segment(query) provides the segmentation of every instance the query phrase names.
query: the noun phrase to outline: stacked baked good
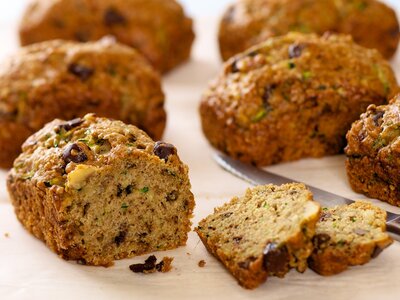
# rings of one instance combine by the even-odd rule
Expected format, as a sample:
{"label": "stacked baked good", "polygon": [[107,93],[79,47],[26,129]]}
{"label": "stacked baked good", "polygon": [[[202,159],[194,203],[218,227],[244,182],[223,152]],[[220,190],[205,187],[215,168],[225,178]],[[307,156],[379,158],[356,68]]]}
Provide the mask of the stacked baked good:
{"label": "stacked baked good", "polygon": [[214,213],[203,219],[195,230],[207,249],[222,262],[243,287],[252,289],[264,282],[270,275],[283,277],[292,267],[303,273],[306,269],[308,260],[311,269],[322,275],[332,275],[345,270],[348,266],[364,264],[375,257],[391,244],[392,240],[386,232],[386,212],[368,203],[362,202],[356,202],[352,204],[323,209],[320,215],[320,205],[313,201],[312,194],[303,184],[293,183],[280,186],[268,185],[248,189],[243,197],[235,197],[229,203],[215,209]]}
{"label": "stacked baked good", "polygon": [[34,44],[23,48],[3,63],[0,73],[0,167],[9,167],[20,152],[20,148],[25,139],[38,130],[46,123],[51,121],[55,118],[72,119],[92,112],[102,116],[118,119],[137,126],[146,131],[152,137],[158,140],[162,136],[166,120],[166,114],[163,107],[164,99],[159,76],[148,63],[143,56],[133,49],[116,43],[111,39],[106,38],[97,42],[81,43],[57,40]]}
{"label": "stacked baked good", "polygon": [[292,267],[303,273],[307,267],[307,259],[312,251],[312,239],[319,216],[320,208],[319,204],[313,201],[311,192],[302,184],[287,184],[281,186],[267,185],[249,189],[243,197],[239,198],[235,197],[230,202],[219,208],[215,209],[215,212],[201,221],[195,230],[208,250],[219,259],[238,281],[241,285],[247,288],[254,288],[265,281],[268,275],[283,277]]}
{"label": "stacked baked good", "polygon": [[237,159],[258,165],[266,165],[308,157],[319,157],[338,153],[342,151],[345,145],[345,135],[351,125],[370,104],[383,104],[399,89],[395,77],[390,66],[377,51],[364,48],[354,43],[350,36],[336,35],[326,35],[322,37],[312,34],[291,33],[284,36],[270,39],[232,58],[226,63],[217,79],[213,81],[203,95],[200,107],[203,131],[212,145],[218,149]]}
{"label": "stacked baked good", "polygon": [[76,40],[82,42],[97,40],[106,35],[113,35],[119,42],[138,49],[151,63],[155,68],[162,72],[167,72],[189,58],[194,35],[192,28],[192,20],[186,16],[180,4],[174,0],[50,0],[33,0],[27,9],[20,25],[20,37],[22,45],[55,39]]}
{"label": "stacked baked good", "polygon": [[67,121],[55,120],[29,138],[23,145],[23,153],[16,159],[7,181],[8,190],[18,218],[23,225],[33,234],[46,243],[48,247],[65,259],[77,260],[84,264],[108,266],[114,260],[159,250],[171,249],[186,244],[194,203],[193,195],[190,190],[187,167],[181,162],[173,145],[161,142],[155,142],[137,127],[88,114],[84,118]]}
{"label": "stacked baked good", "polygon": [[385,58],[391,58],[396,51],[400,37],[398,20],[393,9],[381,2],[376,0],[256,0],[238,0],[226,10],[221,22],[219,33],[219,41],[222,58],[226,60],[232,56],[245,50],[271,37],[286,34],[291,31],[322,34],[328,31],[352,35],[355,41],[364,47],[378,49]]}
{"label": "stacked baked good", "polygon": [[393,205],[400,206],[400,181],[399,177],[400,165],[400,96],[396,96],[389,104],[380,106],[370,105],[365,113],[361,115],[361,118],[354,123],[351,129],[347,134],[348,145],[345,149],[346,157],[346,168],[349,181],[351,186],[356,192],[365,194],[370,197],[379,199]]}

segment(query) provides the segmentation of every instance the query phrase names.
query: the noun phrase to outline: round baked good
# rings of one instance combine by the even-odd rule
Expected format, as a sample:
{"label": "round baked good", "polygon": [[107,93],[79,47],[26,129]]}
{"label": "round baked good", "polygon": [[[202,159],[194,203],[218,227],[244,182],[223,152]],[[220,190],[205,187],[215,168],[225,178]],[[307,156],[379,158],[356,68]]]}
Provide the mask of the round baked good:
{"label": "round baked good", "polygon": [[162,135],[166,120],[166,115],[163,107],[164,97],[161,87],[159,75],[138,52],[129,47],[117,44],[108,38],[103,40],[84,44],[59,40],[40,43],[23,48],[5,62],[0,69],[0,167],[9,167],[20,152],[20,147],[27,137],[41,128],[46,123],[56,118],[71,119],[93,112],[100,115],[122,120],[128,123],[136,125],[145,130],[152,138],[159,139]]}
{"label": "round baked good", "polygon": [[362,265],[368,262],[373,258],[377,257],[381,252],[393,242],[392,238],[385,232],[386,228],[386,212],[370,203],[358,201],[352,204],[323,209],[319,222],[317,224],[315,234],[313,238],[314,250],[308,261],[310,268],[321,275],[334,275],[346,270],[349,266]]}
{"label": "round baked good", "polygon": [[252,189],[248,189],[243,197],[235,197],[228,203],[218,208],[210,215],[201,221],[195,230],[208,250],[219,259],[244,288],[255,288],[266,280],[268,275],[282,277],[292,268],[296,268],[300,272],[304,272],[307,267],[307,259],[313,250],[312,239],[319,216],[321,206],[313,200],[311,192],[302,184],[293,183],[280,186],[271,185],[259,186]]}
{"label": "round baked good", "polygon": [[400,95],[392,100],[390,104],[381,106],[371,105],[364,114],[362,114],[360,120],[356,121],[347,135],[348,144],[345,151],[347,157],[346,164],[346,168],[349,182],[354,191],[365,194],[370,197],[378,199],[400,207],[400,180],[399,176],[400,168]]}
{"label": "round baked good", "polygon": [[367,49],[355,44],[349,36],[326,35],[322,37],[312,34],[291,33],[285,36],[273,38],[229,60],[224,66],[223,71],[204,94],[200,106],[203,131],[212,145],[236,159],[262,166],[307,157],[318,157],[339,153],[345,145],[345,135],[352,123],[371,103],[383,104],[398,88],[394,73],[389,65],[376,50]]}
{"label": "round baked good", "polygon": [[221,56],[225,60],[238,53],[271,37],[285,34],[291,31],[322,34],[328,31],[352,35],[355,41],[365,47],[378,49],[386,58],[391,58],[396,51],[400,37],[398,20],[394,11],[386,5],[376,0],[238,0],[227,9],[220,23],[219,40]]}
{"label": "round baked good", "polygon": [[151,63],[155,68],[162,72],[167,72],[189,58],[194,35],[192,28],[192,20],[186,16],[180,4],[174,0],[39,0],[33,0],[27,9],[20,25],[20,36],[21,44],[25,45],[42,41],[56,39],[76,40],[82,42],[97,40],[106,35],[114,35],[119,42],[138,49]]}
{"label": "round baked good", "polygon": [[11,200],[18,218],[27,230],[46,243],[49,248],[65,259],[76,260],[82,264],[109,266],[114,260],[154,251],[170,249],[185,245],[190,227],[194,201],[190,188],[187,166],[181,162],[173,145],[162,142],[155,142],[141,130],[134,126],[89,114],[82,118],[67,121],[55,120],[33,135],[24,143],[22,154],[15,160],[14,167],[9,173],[7,184]]}

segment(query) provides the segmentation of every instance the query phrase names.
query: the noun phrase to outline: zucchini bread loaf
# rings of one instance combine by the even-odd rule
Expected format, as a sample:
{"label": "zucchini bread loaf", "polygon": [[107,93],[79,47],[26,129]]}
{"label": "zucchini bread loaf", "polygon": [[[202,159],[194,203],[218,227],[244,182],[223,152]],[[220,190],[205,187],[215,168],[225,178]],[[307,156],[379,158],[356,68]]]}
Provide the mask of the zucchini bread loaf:
{"label": "zucchini bread loaf", "polygon": [[283,35],[291,31],[306,33],[315,33],[321,35],[327,32],[334,32],[351,35],[357,43],[365,47],[379,50],[385,58],[391,58],[396,51],[400,37],[399,28],[399,23],[394,10],[382,2],[375,0],[236,0],[225,12],[220,24],[219,35],[219,40],[221,55],[224,60],[253,46],[271,37]]}
{"label": "zucchini bread loaf", "polygon": [[195,230],[208,250],[222,262],[244,288],[254,288],[265,281],[268,275],[283,277],[291,268],[295,268],[300,272],[304,272],[307,267],[307,259],[312,251],[312,239],[319,216],[320,208],[319,204],[313,201],[311,192],[302,184],[293,183],[280,186],[269,185],[256,187],[248,190],[244,196],[240,198],[235,197],[228,203],[216,209],[214,213],[201,221]]}
{"label": "zucchini bread loaf", "polygon": [[23,145],[23,153],[16,159],[7,181],[8,190],[18,219],[32,234],[46,243],[48,247],[65,259],[76,260],[84,264],[109,266],[114,260],[159,250],[171,249],[185,244],[190,227],[194,201],[188,177],[188,168],[181,162],[173,145],[162,142],[155,142],[135,126],[89,114],[83,118],[67,121],[55,120],[29,138]]}
{"label": "zucchini bread loaf", "polygon": [[168,71],[189,58],[194,37],[191,18],[186,17],[180,4],[174,0],[45,0],[32,0],[25,13],[20,26],[20,36],[21,44],[25,45],[53,39],[76,40],[82,42],[97,40],[106,35],[113,35],[119,42],[138,49],[151,63],[155,68],[162,72]]}
{"label": "zucchini bread loaf", "polygon": [[20,152],[22,143],[32,134],[49,122],[56,118],[71,119],[83,116],[87,113],[96,113],[101,116],[117,119],[137,126],[144,130],[154,139],[160,139],[164,130],[166,119],[166,114],[163,107],[164,99],[159,76],[142,56],[136,51],[129,47],[117,44],[111,39],[106,38],[100,41],[83,44],[58,40],[40,43],[23,48],[3,63],[0,69],[0,167],[10,167]]}
{"label": "zucchini bread loaf", "polygon": [[354,43],[350,36],[336,35],[327,35],[320,37],[313,34],[290,33],[288,35],[270,39],[229,60],[216,80],[212,82],[204,94],[201,102],[200,109],[203,131],[212,145],[234,158],[261,166],[308,157],[317,157],[336,154],[342,151],[345,145],[345,136],[351,125],[370,104],[383,104],[399,89],[393,72],[390,66],[377,51],[364,48]]}
{"label": "zucchini bread loaf", "polygon": [[350,184],[354,191],[365,194],[370,197],[379,199],[393,205],[400,206],[400,101],[400,96],[396,96],[390,104],[380,106],[370,105],[365,113],[361,115],[360,120],[356,121],[347,135],[348,144],[345,151],[347,157],[346,164],[347,173]]}
{"label": "zucchini bread loaf", "polygon": [[324,208],[316,228],[316,233],[313,239],[314,246],[314,250],[309,259],[309,267],[321,275],[331,275],[339,273],[345,270],[348,266],[361,265],[369,262],[371,258],[374,258],[393,242],[390,236],[385,232],[386,228],[386,212],[383,210],[368,203],[359,201],[349,205],[338,206],[333,208]]}

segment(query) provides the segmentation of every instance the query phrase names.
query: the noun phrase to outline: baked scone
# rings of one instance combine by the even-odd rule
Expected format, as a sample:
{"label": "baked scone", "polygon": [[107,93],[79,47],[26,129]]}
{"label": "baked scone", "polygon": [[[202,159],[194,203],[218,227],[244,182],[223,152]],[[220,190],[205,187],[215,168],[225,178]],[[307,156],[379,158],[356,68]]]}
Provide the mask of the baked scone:
{"label": "baked scone", "polygon": [[155,68],[162,72],[166,72],[185,61],[189,58],[194,35],[192,28],[192,20],[185,16],[183,9],[177,1],[172,0],[46,0],[32,0],[27,8],[19,28],[21,45],[25,45],[52,39],[76,40],[82,42],[97,40],[106,35],[113,35],[119,42],[138,49],[151,63]]}
{"label": "baked scone", "polygon": [[328,31],[352,35],[355,41],[365,47],[378,49],[384,57],[391,58],[396,51],[399,40],[399,23],[394,10],[377,0],[238,0],[226,9],[220,24],[219,40],[221,55],[224,60],[251,47],[271,37],[286,34],[291,31],[322,34]]}
{"label": "baked scone", "polygon": [[302,184],[293,183],[280,186],[268,185],[260,186],[247,190],[245,195],[240,198],[235,197],[228,203],[216,209],[214,213],[203,219],[195,230],[208,250],[222,262],[244,288],[255,288],[266,280],[268,275],[283,277],[291,268],[295,268],[300,272],[304,272],[307,267],[307,259],[313,250],[311,240],[314,234],[320,211],[319,203],[313,201],[311,192]]}
{"label": "baked scone", "polygon": [[345,145],[345,136],[353,121],[357,120],[369,104],[383,104],[399,89],[393,72],[390,66],[376,50],[366,49],[354,43],[350,36],[336,35],[326,35],[322,37],[312,34],[291,33],[287,35],[270,39],[229,60],[216,80],[212,82],[204,94],[200,106],[203,131],[212,145],[236,159],[262,166],[309,157],[318,157],[340,153]]}
{"label": "baked scone", "polygon": [[102,116],[118,119],[137,126],[144,130],[153,138],[157,140],[161,138],[166,122],[166,114],[163,107],[164,99],[159,76],[148,63],[145,58],[132,48],[115,43],[112,39],[106,38],[97,42],[92,42],[84,44],[59,40],[40,43],[23,48],[3,63],[0,69],[0,167],[10,167],[20,152],[22,143],[32,134],[43,127],[47,123],[56,118],[72,119],[92,112]]}
{"label": "baked scone", "polygon": [[309,259],[309,267],[321,275],[331,275],[339,273],[351,266],[365,264],[378,255],[393,242],[389,235],[385,232],[386,228],[386,212],[379,208],[368,203],[359,201],[349,205],[338,206],[333,208],[324,208],[316,228],[316,232],[313,240],[314,250]]}
{"label": "baked scone", "polygon": [[348,145],[345,149],[346,157],[346,168],[349,182],[354,191],[365,194],[369,197],[378,199],[400,207],[400,180],[399,176],[400,172],[400,96],[396,96],[390,104],[380,106],[370,105],[365,113],[361,115],[360,120],[354,122],[351,129],[347,134]]}
{"label": "baked scone", "polygon": [[55,120],[29,138],[23,145],[23,153],[15,160],[14,167],[9,173],[7,184],[11,200],[18,219],[32,234],[46,243],[49,248],[65,259],[76,260],[83,264],[108,266],[116,259],[120,259],[154,251],[170,249],[185,245],[191,224],[190,220],[194,206],[194,199],[190,189],[187,166],[181,162],[173,145],[162,142],[155,142],[141,130],[134,126],[89,114],[83,118],[67,121]]}

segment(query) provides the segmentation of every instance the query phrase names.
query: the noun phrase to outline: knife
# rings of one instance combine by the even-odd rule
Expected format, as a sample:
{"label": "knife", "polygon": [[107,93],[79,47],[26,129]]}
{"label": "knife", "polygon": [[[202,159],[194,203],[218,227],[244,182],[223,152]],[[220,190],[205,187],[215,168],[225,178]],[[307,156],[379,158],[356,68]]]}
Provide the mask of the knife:
{"label": "knife", "polygon": [[[214,156],[215,161],[224,169],[234,175],[248,182],[253,185],[267,184],[270,183],[278,185],[294,182],[293,180],[261,169],[248,164],[243,163],[224,154],[216,153]],[[355,201],[317,188],[309,185],[307,186],[314,196],[314,199],[324,206],[330,206],[348,204],[354,203]],[[387,229],[395,240],[400,241],[400,215],[387,211]]]}

